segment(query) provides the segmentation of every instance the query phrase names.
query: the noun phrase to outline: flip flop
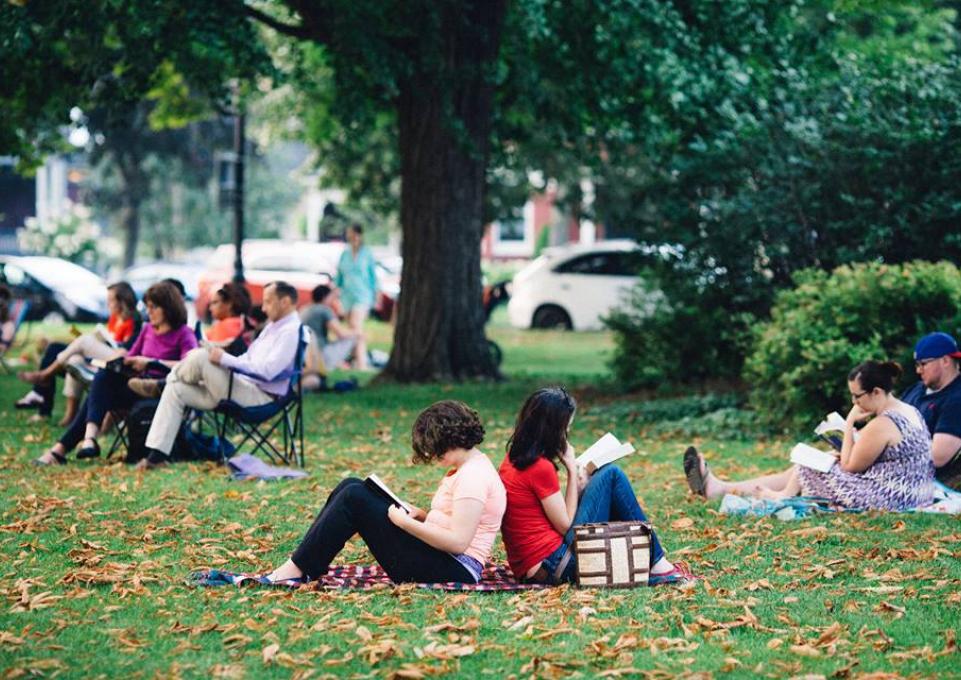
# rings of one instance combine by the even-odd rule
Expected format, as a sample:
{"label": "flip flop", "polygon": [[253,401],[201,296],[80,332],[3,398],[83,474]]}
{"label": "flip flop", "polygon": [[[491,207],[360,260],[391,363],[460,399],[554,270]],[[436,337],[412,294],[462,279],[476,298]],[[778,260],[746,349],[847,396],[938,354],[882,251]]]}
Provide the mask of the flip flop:
{"label": "flip flop", "polygon": [[692,492],[706,498],[706,464],[704,473],[701,471],[699,455],[696,448],[692,446],[687,448],[683,456],[683,466],[688,485]]}
{"label": "flip flop", "polygon": [[67,464],[67,457],[54,451],[47,451],[53,456],[54,462],[46,462],[42,460],[42,457],[33,460],[32,463],[35,466],[61,466]]}

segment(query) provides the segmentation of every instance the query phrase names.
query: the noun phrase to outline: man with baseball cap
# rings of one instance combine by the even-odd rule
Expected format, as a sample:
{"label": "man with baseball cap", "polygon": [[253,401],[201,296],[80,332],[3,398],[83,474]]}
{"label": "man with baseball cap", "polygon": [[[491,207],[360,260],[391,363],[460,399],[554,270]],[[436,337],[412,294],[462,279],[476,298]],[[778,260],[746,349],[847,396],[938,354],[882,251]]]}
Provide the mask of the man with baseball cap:
{"label": "man with baseball cap", "polygon": [[932,436],[932,456],[936,469],[936,479],[947,485],[961,489],[961,382],[958,361],[961,357],[961,352],[954,338],[945,332],[936,332],[924,336],[916,344],[914,354],[915,368],[920,380],[902,396],[901,400],[916,407],[922,415]]}

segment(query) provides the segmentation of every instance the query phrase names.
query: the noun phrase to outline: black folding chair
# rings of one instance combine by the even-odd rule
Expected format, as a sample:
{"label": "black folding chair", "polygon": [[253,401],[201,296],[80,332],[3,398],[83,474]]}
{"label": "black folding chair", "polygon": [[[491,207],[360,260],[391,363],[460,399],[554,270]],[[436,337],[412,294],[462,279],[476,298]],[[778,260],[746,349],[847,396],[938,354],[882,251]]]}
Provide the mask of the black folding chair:
{"label": "black folding chair", "polygon": [[222,400],[213,412],[216,422],[217,434],[222,457],[226,457],[225,445],[229,429],[232,434],[242,436],[234,451],[238,454],[248,442],[252,444],[251,453],[255,454],[262,451],[273,461],[289,465],[295,464],[304,467],[304,431],[301,381],[309,334],[302,324],[299,329],[299,339],[286,394],[261,406],[242,406],[231,399],[234,375],[231,370],[227,399]]}

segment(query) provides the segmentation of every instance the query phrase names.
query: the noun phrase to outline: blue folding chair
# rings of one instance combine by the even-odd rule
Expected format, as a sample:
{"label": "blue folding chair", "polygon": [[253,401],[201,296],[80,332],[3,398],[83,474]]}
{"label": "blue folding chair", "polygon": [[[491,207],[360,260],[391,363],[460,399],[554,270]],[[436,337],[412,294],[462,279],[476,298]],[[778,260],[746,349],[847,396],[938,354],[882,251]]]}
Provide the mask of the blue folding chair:
{"label": "blue folding chair", "polygon": [[[231,370],[227,399],[222,400],[213,412],[215,419],[221,456],[226,458],[226,444],[229,428],[233,427],[233,434],[241,434],[241,440],[234,450],[239,453],[248,442],[253,444],[252,454],[262,451],[273,461],[289,465],[294,464],[304,467],[304,431],[301,381],[309,336],[305,326],[301,325],[299,329],[299,340],[285,395],[261,406],[243,406],[231,400],[234,374]],[[280,442],[273,441],[275,433]]]}
{"label": "blue folding chair", "polygon": [[19,330],[25,320],[30,307],[29,301],[20,299],[22,300],[16,300],[11,303],[11,316],[14,320],[14,328],[13,335],[7,339],[0,338],[0,367],[8,374],[13,372],[6,360],[6,354],[15,341]]}

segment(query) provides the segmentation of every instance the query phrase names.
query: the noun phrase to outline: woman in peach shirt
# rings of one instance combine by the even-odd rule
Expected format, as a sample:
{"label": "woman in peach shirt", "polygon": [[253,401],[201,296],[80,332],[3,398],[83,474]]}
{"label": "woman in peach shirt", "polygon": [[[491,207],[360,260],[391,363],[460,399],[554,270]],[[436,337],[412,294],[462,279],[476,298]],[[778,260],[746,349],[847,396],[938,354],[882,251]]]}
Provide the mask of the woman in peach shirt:
{"label": "woman in peach shirt", "polygon": [[394,582],[453,582],[476,583],[487,560],[501,523],[506,504],[505,490],[490,459],[476,447],[483,441],[484,430],[476,412],[461,402],[441,400],[419,414],[412,428],[412,445],[415,462],[440,464],[449,468],[433,498],[429,512],[413,507],[410,514],[359,479],[344,479],[334,490],[291,558],[262,580],[271,582],[305,581],[323,576],[334,558],[353,535],[360,534],[376,560]]}

